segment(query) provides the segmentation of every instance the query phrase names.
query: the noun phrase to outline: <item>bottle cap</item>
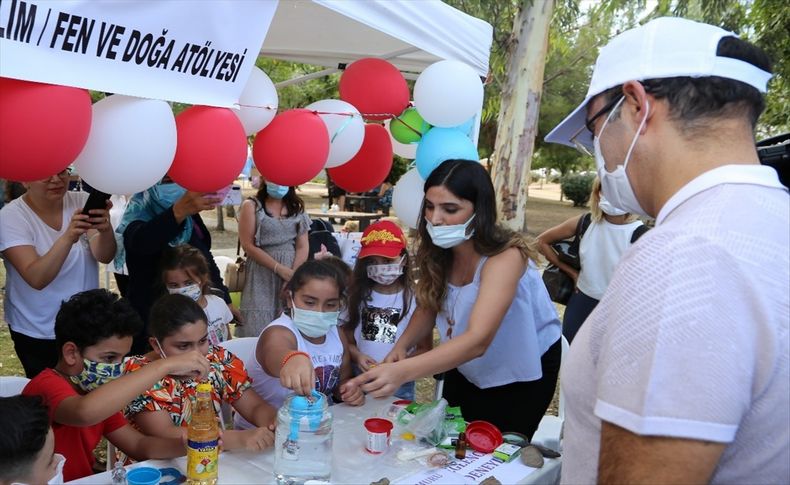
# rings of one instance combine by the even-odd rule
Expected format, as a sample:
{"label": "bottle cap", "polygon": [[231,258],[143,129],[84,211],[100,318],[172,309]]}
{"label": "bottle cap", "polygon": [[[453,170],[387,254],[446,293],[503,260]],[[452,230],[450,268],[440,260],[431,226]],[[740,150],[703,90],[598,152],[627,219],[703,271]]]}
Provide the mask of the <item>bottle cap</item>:
{"label": "bottle cap", "polygon": [[206,382],[202,382],[197,385],[196,390],[197,392],[204,393],[211,393],[212,391],[212,386],[210,383]]}

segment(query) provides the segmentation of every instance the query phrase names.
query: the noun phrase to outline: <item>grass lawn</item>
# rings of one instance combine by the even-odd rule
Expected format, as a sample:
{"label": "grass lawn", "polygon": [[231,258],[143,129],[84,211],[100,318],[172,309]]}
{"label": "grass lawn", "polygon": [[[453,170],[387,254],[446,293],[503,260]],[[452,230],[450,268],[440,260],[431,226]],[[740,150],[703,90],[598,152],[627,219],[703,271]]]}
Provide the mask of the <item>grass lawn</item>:
{"label": "grass lawn", "polygon": [[[558,191],[542,190],[534,190],[541,195],[531,197],[527,205],[528,235],[536,236],[545,230],[569,218],[579,214],[585,209],[573,207],[567,202],[559,202]],[[5,296],[5,267],[0,265],[0,301],[0,376],[17,375],[24,375],[21,365],[16,357],[8,328],[4,321],[2,304]],[[225,218],[225,232],[212,231],[213,249],[231,249],[235,250],[237,237],[235,220]],[[322,202],[320,195],[323,187],[319,184],[307,184],[302,193],[307,206],[311,208],[320,206]],[[432,399],[434,391],[434,380],[430,378],[418,380],[417,387],[418,400],[424,401]],[[207,211],[201,214],[209,228],[214,228],[216,224],[216,212]],[[254,194],[254,190],[248,188],[244,190],[244,196],[250,196]],[[556,396],[550,411],[556,414]],[[104,287],[105,281],[102,273],[99,284]],[[558,304],[558,310],[561,316],[565,308]],[[551,197],[554,199],[542,198],[538,197]],[[114,289],[113,283],[110,289]]]}

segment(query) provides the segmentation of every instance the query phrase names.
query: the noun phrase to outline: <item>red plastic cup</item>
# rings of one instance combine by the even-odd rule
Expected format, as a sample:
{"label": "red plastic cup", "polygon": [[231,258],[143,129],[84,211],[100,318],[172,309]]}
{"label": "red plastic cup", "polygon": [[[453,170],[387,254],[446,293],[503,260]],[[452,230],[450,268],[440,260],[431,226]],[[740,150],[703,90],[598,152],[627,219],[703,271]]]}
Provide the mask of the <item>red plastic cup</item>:
{"label": "red plastic cup", "polygon": [[373,454],[380,454],[386,451],[390,444],[391,432],[393,428],[393,423],[387,419],[379,418],[370,418],[365,421],[364,425],[367,431],[366,451]]}

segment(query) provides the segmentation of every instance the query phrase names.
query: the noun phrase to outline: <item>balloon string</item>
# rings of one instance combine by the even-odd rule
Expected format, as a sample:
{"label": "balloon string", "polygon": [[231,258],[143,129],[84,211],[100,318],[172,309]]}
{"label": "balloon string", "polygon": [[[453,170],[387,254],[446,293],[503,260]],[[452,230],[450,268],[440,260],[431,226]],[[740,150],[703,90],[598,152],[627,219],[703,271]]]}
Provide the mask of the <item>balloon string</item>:
{"label": "balloon string", "polygon": [[[414,133],[421,137],[424,133],[423,131],[420,131],[409,124],[399,117],[395,117],[391,123],[396,121],[401,123]],[[425,130],[427,127],[427,123],[424,120],[421,127]]]}
{"label": "balloon string", "polygon": [[329,143],[333,143],[337,136],[339,136],[344,130],[352,121],[354,119],[353,116],[349,116],[332,136]]}
{"label": "balloon string", "polygon": [[[397,119],[397,115],[390,113],[370,113],[348,112],[332,112],[311,110],[312,113],[319,115],[336,115],[352,117],[357,116],[362,116],[363,118],[375,116],[378,117],[382,117],[390,119]],[[256,108],[280,111],[286,111],[270,105],[251,105],[238,103],[234,103],[236,106],[248,108]],[[413,130],[418,134],[421,135],[423,134],[413,128],[408,127]]]}

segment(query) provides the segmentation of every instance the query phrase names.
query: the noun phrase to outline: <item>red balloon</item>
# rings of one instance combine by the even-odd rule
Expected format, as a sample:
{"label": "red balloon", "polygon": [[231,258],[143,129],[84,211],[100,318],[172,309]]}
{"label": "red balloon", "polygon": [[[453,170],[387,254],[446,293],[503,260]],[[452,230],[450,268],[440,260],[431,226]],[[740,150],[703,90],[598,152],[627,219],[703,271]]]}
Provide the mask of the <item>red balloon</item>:
{"label": "red balloon", "polygon": [[76,159],[84,147],[90,131],[92,114],[90,94],[83,89],[4,78],[0,78],[0,178],[23,182],[41,180],[60,172]]}
{"label": "red balloon", "polygon": [[378,186],[385,181],[392,167],[393,159],[392,143],[388,132],[383,126],[376,124],[366,124],[365,129],[365,135],[363,143],[359,151],[352,159],[340,166],[327,169],[328,174],[336,185],[349,192],[367,192]]}
{"label": "red balloon", "polygon": [[[410,96],[406,80],[397,68],[385,60],[376,58],[364,58],[354,62],[346,68],[340,78],[339,87],[340,98],[356,107],[366,120],[383,120],[401,114],[409,104]],[[370,115],[377,112],[381,115]]]}
{"label": "red balloon", "polygon": [[204,106],[192,106],[175,117],[177,132],[177,146],[175,156],[168,173],[173,180],[186,189],[197,192],[214,192],[232,183],[241,172],[247,158],[247,148],[245,131],[239,119],[230,109]]}
{"label": "red balloon", "polygon": [[312,111],[304,109],[292,109],[277,115],[270,124],[256,135],[253,147],[253,160],[261,175],[265,180],[279,185],[294,186],[308,182],[321,172],[328,157],[330,145],[329,135],[326,126],[320,117]]}

